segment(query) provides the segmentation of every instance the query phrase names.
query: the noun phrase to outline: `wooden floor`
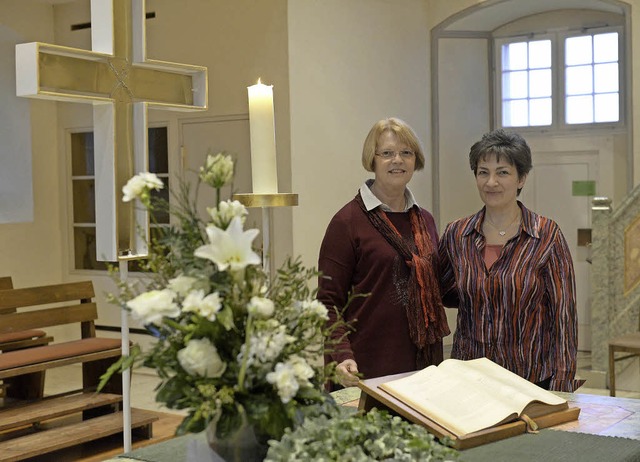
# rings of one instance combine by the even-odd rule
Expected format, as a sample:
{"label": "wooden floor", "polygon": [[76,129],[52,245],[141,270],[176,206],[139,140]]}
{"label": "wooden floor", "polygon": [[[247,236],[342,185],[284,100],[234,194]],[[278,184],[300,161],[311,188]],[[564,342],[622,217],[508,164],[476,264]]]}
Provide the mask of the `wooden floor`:
{"label": "wooden floor", "polygon": [[[120,455],[124,452],[122,435],[115,435],[64,450],[58,451],[45,455],[28,459],[28,462],[101,462]],[[157,412],[159,420],[153,423],[153,438],[149,439],[138,439],[134,436],[132,439],[132,448],[135,449],[152,444],[167,440],[173,437],[176,429],[185,416],[174,414]]]}

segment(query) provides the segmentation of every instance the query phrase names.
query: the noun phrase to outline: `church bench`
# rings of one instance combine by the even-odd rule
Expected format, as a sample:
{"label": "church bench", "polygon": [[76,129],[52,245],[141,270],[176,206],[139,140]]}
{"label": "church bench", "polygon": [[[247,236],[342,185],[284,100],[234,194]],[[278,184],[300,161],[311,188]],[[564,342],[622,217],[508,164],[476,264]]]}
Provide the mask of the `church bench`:
{"label": "church bench", "polygon": [[[47,335],[45,331],[41,330],[29,330],[25,331],[13,332],[6,334],[0,334],[0,352],[4,352],[14,350],[36,346],[45,345],[51,342],[53,338]],[[11,276],[0,277],[0,291],[9,289],[13,289],[13,284]],[[6,384],[0,382],[0,398],[4,397],[5,395]]]}
{"label": "church bench", "polygon": [[[49,343],[53,340],[52,337],[48,336],[44,330],[27,330],[25,331],[13,332],[6,334],[0,334],[0,351],[7,351],[34,346],[45,345]],[[0,291],[2,290],[13,289],[12,277],[8,276],[0,277]]]}
{"label": "church bench", "polygon": [[[106,370],[121,354],[120,339],[97,338],[95,334],[95,321],[97,317],[97,306],[93,300],[95,296],[92,281],[84,281],[44,286],[4,290],[0,292],[0,335],[10,335],[19,332],[56,326],[74,325],[77,330],[76,339],[63,342],[53,342],[46,345],[0,353],[0,378],[7,387],[6,396],[22,400],[35,400],[43,397],[45,371],[51,368],[74,364],[82,363],[82,391],[95,390],[101,376]],[[104,391],[122,394],[122,384],[115,375]]]}
{"label": "church bench", "polygon": [[[16,399],[6,400],[0,411],[0,461],[20,461],[123,432],[124,419],[121,377],[116,373],[99,394],[95,391],[102,375],[121,355],[121,340],[96,337],[95,322],[98,316],[93,284],[89,281],[60,284],[0,291],[0,335],[31,329],[39,329],[68,325],[67,331],[75,327],[76,336],[47,345],[7,352],[0,354],[0,379],[9,386],[6,395]],[[81,383],[73,384],[73,379],[66,380],[70,389],[43,396],[45,370],[80,363],[82,367]],[[148,439],[152,437],[152,423],[158,419],[154,413],[131,408],[129,421],[133,434]]]}
{"label": "church bench", "polygon": [[9,276],[2,276],[4,277],[0,277],[0,290],[11,289],[13,288],[12,278]]}
{"label": "church bench", "polygon": [[11,289],[13,288],[12,279],[10,276],[2,276],[4,277],[0,277],[0,290]]}
{"label": "church bench", "polygon": [[[0,462],[20,461],[47,454],[55,451],[123,432],[123,414],[119,409],[122,403],[122,396],[104,393],[86,393],[48,398],[25,405],[19,405],[0,411]],[[139,438],[149,439],[153,437],[152,423],[158,420],[157,415],[150,411],[132,409],[130,421],[133,435]],[[82,413],[106,406],[112,406],[115,411],[85,420],[81,418]],[[54,456],[36,460],[58,460]],[[80,455],[81,450],[75,454]]]}

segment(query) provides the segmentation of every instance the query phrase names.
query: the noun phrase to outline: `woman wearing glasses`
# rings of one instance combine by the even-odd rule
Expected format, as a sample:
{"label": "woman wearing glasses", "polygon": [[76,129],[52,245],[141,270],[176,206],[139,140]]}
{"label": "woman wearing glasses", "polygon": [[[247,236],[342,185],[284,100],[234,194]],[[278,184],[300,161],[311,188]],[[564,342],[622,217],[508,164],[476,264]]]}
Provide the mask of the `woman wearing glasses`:
{"label": "woman wearing glasses", "polygon": [[437,230],[432,215],[420,207],[407,186],[415,170],[424,169],[425,159],[420,143],[411,127],[396,117],[376,122],[365,139],[362,154],[362,165],[375,176],[363,184],[354,198],[335,214],[328,226],[321,246],[318,265],[321,272],[318,297],[329,309],[330,323],[335,323],[340,316],[351,328],[335,328],[329,343],[332,352],[325,361],[335,361],[342,386],[356,386],[359,377],[369,378],[416,370],[442,361],[442,338],[450,333],[441,301],[437,276]]}
{"label": "woman wearing glasses", "polygon": [[447,306],[458,307],[457,325],[451,357],[464,360],[486,357],[543,388],[561,391],[574,391],[581,383],[573,379],[576,371],[577,329],[574,271],[571,256],[565,239],[556,223],[527,209],[517,198],[532,167],[530,147],[520,135],[499,129],[486,134],[471,147],[469,155],[470,166],[475,176],[480,197],[485,206],[475,214],[450,223],[443,233],[439,249],[441,265],[442,291]]}

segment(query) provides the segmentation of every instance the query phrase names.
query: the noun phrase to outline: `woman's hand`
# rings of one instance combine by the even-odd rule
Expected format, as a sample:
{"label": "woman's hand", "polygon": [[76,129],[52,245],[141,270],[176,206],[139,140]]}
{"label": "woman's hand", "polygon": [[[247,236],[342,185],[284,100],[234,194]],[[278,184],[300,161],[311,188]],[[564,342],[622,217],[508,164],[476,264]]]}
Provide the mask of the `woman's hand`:
{"label": "woman's hand", "polygon": [[355,386],[359,383],[359,378],[357,377],[358,371],[357,363],[351,359],[347,359],[336,366],[337,376],[339,381],[342,386],[347,387]]}

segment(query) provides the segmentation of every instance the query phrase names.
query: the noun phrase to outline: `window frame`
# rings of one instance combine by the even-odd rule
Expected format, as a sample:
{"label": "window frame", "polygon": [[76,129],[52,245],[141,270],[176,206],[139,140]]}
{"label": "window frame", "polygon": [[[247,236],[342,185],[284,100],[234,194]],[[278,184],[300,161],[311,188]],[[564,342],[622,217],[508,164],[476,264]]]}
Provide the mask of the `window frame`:
{"label": "window frame", "polygon": [[[574,28],[570,29],[551,31],[543,33],[517,34],[506,36],[494,36],[492,41],[494,60],[494,75],[493,79],[494,95],[494,126],[531,133],[546,133],[550,132],[563,133],[582,131],[610,131],[624,129],[626,125],[626,99],[627,87],[625,83],[626,70],[624,48],[624,27],[619,25],[613,26],[591,27],[578,29]],[[618,32],[618,86],[619,120],[614,122],[595,122],[575,124],[566,123],[565,48],[564,43],[567,38],[605,33]],[[502,59],[502,46],[511,43],[536,41],[551,39],[552,65],[551,71],[552,77],[552,124],[542,126],[504,126],[502,118],[503,114],[502,83],[503,72]]]}
{"label": "window frame", "polygon": [[[68,253],[69,257],[69,266],[70,272],[80,274],[84,273],[95,274],[107,274],[108,268],[103,269],[99,268],[81,268],[76,266],[76,251],[75,234],[76,228],[96,228],[96,222],[76,222],[74,214],[74,203],[75,199],[74,188],[74,181],[82,181],[91,180],[95,182],[95,170],[93,175],[74,175],[73,168],[73,147],[72,136],[78,134],[94,133],[94,127],[80,128],[67,130],[66,134],[68,149],[68,165],[67,169],[68,173],[68,216],[67,220],[69,233],[68,236],[69,249]],[[162,128],[166,129],[167,147],[166,145],[167,156],[166,163],[168,172],[156,173],[166,186],[170,179],[172,170],[171,161],[169,153],[170,147],[170,128],[168,123],[156,123],[147,125],[147,130]],[[164,223],[149,223],[151,233],[153,228],[165,228],[171,226],[171,221]],[[131,265],[130,272],[137,274],[146,274],[139,272],[135,265]],[[112,264],[117,264],[117,262],[112,262]],[[151,143],[148,148],[151,149]],[[110,262],[101,262],[107,264]]]}

